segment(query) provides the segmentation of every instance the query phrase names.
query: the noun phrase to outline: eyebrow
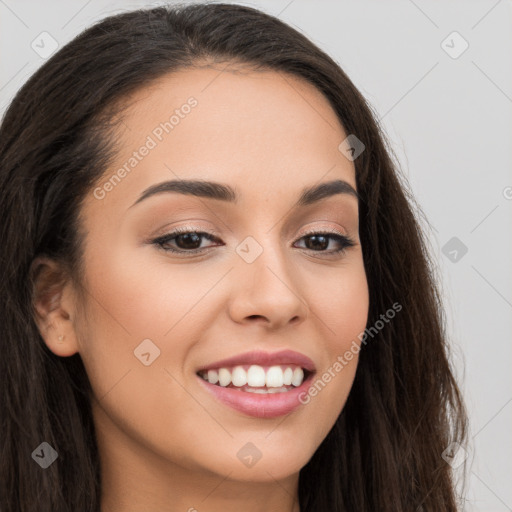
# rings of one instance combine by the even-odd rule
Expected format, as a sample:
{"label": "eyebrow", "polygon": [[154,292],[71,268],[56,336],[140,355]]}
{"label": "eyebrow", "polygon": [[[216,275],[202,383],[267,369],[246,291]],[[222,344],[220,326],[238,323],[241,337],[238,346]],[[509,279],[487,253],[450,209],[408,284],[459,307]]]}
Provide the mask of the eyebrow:
{"label": "eyebrow", "polygon": [[[153,195],[172,192],[187,195],[235,203],[238,201],[238,196],[235,190],[229,185],[217,182],[201,180],[183,180],[171,180],[159,183],[148,188],[144,191],[130,208]],[[357,191],[347,182],[339,179],[304,188],[301,192],[299,198],[293,207],[303,207],[311,205],[323,199],[340,194],[344,194],[358,198]]]}

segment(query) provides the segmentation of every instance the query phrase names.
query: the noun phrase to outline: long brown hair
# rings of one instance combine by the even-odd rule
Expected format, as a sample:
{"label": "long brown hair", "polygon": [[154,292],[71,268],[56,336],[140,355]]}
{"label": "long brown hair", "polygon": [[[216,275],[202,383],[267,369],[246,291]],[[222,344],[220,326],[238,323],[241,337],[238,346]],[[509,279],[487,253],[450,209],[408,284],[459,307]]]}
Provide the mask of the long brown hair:
{"label": "long brown hair", "polygon": [[[100,467],[89,397],[90,384],[79,354],[58,358],[45,345],[33,319],[33,284],[29,270],[33,259],[42,253],[65,263],[73,279],[80,283],[84,234],[79,223],[80,203],[104,172],[116,148],[111,137],[114,116],[122,110],[122,99],[167,73],[192,67],[200,61],[247,63],[250,67],[292,74],[314,85],[329,101],[347,134],[353,134],[365,144],[364,152],[354,160],[359,201],[361,244],[370,293],[368,325],[372,327],[392,304],[399,303],[404,309],[361,350],[358,369],[348,400],[335,425],[299,475],[299,498],[302,512],[350,511],[367,512],[455,511],[457,503],[451,469],[441,454],[453,442],[464,443],[467,422],[461,395],[449,366],[444,314],[435,278],[436,272],[411,194],[392,156],[392,152],[370,106],[337,63],[296,30],[276,18],[249,7],[224,4],[196,4],[138,10],[106,18],[79,35],[48,60],[19,91],[6,112],[0,130],[0,280],[1,286],[0,333],[0,509],[4,512],[99,512]],[[59,454],[58,462],[42,471],[30,455],[41,442],[48,442]]]}

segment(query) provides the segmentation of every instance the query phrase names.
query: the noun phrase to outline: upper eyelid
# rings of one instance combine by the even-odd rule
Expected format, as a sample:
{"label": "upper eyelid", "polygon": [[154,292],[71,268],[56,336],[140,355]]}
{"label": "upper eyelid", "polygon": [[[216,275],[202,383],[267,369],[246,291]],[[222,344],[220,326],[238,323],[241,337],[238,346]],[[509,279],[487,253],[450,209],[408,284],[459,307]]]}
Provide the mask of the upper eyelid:
{"label": "upper eyelid", "polygon": [[[215,238],[220,239],[221,235],[214,231],[206,228],[200,228],[189,226],[180,226],[180,227],[172,229],[153,238],[153,240],[157,240],[169,237],[175,237],[181,234],[194,233],[201,235],[205,234]],[[338,229],[322,227],[315,228],[309,228],[298,236],[298,239],[315,234],[321,234],[336,235],[348,238],[351,236],[347,233],[343,233],[342,230]]]}
{"label": "upper eyelid", "polygon": [[[168,227],[161,231],[161,235],[156,235],[156,237],[174,233],[176,231],[187,231],[199,233],[205,233],[220,237],[222,235],[216,229],[189,224],[183,224],[185,225],[180,225],[170,228]],[[308,222],[306,225],[305,233],[327,231],[338,232],[348,237],[350,229],[344,226],[333,227],[332,225],[319,225],[315,224],[319,222],[323,223],[327,222],[332,224],[334,222],[327,219],[319,219],[312,222]],[[233,229],[229,228],[227,229],[233,234]]]}

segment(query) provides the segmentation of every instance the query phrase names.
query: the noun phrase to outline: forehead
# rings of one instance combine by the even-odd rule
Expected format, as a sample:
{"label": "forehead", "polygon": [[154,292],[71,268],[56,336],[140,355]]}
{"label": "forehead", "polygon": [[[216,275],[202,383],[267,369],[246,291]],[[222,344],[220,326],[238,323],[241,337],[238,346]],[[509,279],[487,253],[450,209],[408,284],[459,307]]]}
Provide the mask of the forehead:
{"label": "forehead", "polygon": [[123,175],[120,181],[116,179],[102,203],[103,207],[110,204],[128,208],[148,186],[170,179],[202,179],[233,184],[242,200],[271,198],[286,200],[286,190],[295,201],[297,192],[316,182],[342,178],[356,188],[353,164],[341,154],[337,147],[347,136],[329,102],[313,85],[292,75],[273,71],[256,71],[246,68],[233,68],[220,64],[213,67],[186,69],[166,75],[131,96],[126,103],[118,131],[118,154],[104,175],[100,185],[117,173]]}

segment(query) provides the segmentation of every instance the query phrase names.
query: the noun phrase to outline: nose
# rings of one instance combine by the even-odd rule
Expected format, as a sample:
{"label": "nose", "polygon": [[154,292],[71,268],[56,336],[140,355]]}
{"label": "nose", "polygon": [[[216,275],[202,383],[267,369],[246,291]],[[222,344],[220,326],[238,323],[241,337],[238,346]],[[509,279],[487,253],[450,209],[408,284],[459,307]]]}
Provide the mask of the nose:
{"label": "nose", "polygon": [[233,273],[233,286],[231,290],[229,306],[229,312],[232,320],[240,324],[259,323],[272,330],[278,329],[289,324],[297,325],[305,320],[309,313],[309,306],[303,296],[303,289],[300,277],[294,270],[292,263],[286,257],[283,250],[266,244],[258,257],[250,263],[240,258]]}

